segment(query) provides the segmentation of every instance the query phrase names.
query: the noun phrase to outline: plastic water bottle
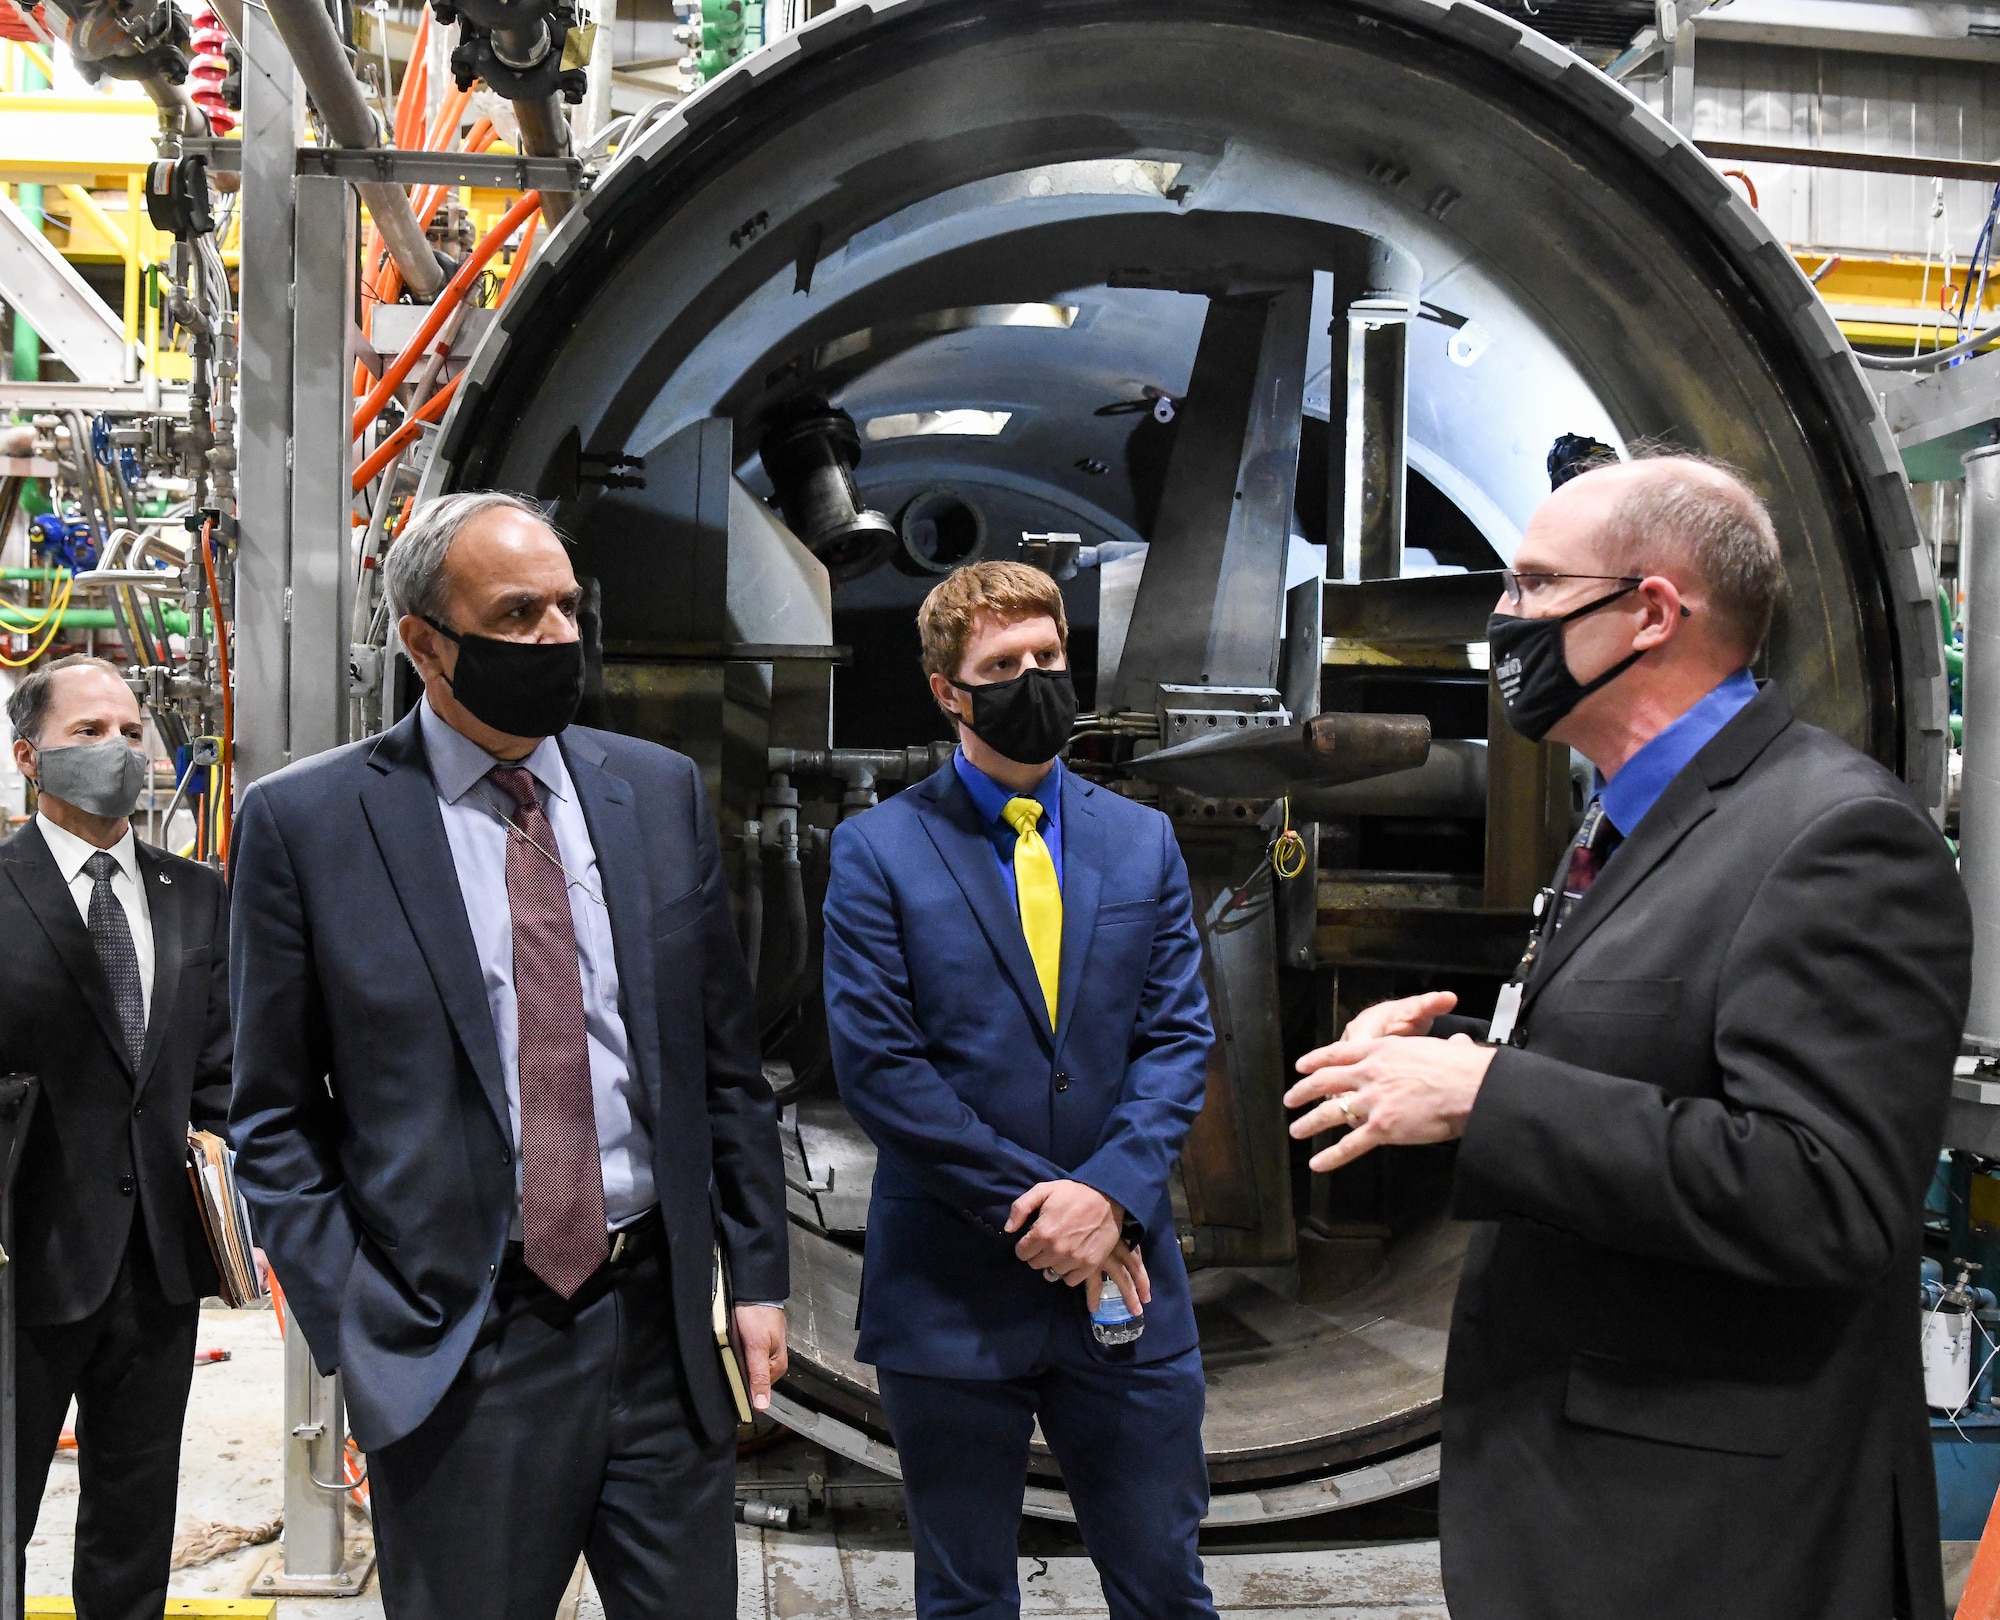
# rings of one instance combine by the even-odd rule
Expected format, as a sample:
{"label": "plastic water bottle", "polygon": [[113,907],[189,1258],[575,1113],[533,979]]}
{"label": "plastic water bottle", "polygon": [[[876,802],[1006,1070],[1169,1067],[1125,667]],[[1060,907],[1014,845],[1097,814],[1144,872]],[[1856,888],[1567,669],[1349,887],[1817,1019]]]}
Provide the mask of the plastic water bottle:
{"label": "plastic water bottle", "polygon": [[1092,1315],[1092,1331],[1099,1343],[1107,1347],[1132,1345],[1142,1334],[1145,1326],[1143,1314],[1134,1314],[1127,1306],[1122,1295],[1106,1273],[1102,1278],[1099,1303]]}

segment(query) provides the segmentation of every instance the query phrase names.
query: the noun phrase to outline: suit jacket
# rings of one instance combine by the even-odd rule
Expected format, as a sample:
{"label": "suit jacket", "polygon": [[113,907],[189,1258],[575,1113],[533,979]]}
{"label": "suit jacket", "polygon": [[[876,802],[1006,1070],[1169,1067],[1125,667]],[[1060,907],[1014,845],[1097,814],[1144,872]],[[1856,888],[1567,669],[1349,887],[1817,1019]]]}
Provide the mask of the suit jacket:
{"label": "suit jacket", "polygon": [[1950,850],[1901,782],[1841,742],[1793,718],[1780,689],[1768,685],[1670,783],[1543,951],[1525,992],[1522,1045],[1497,1052],[1458,1149],[1455,1213],[1478,1222],[1457,1300],[1445,1378],[1442,1519],[1444,1581],[1455,1620],[1548,1620],[1609,1614],[1730,1620],[1866,1620],[1942,1613],[1936,1501],[1919,1357],[1917,1288],[1922,1197],[1934,1171],[1969,990],[1970,918]]}
{"label": "suit jacket", "polygon": [[1066,773],[1063,788],[1063,921],[1058,1023],[1053,1032],[1016,908],[970,796],[951,766],[836,829],[824,915],[826,1004],[841,1097],[879,1149],[866,1238],[858,1359],[897,1371],[963,1378],[1020,1377],[1041,1360],[1056,1311],[1085,1312],[1082,1290],[1053,1285],[1017,1258],[1003,1227],[1013,1200],[1035,1183],[1069,1177],[1116,1200],[1144,1229],[1143,1256],[1154,1289],[1135,1359],[1152,1362],[1191,1349],[1198,1341],[1170,1198],[1169,1175],[1202,1100],[1211,1033],[1186,871],[1166,817]]}
{"label": "suit jacket", "polygon": [[[322,1369],[341,1368],[354,1436],[366,1451],[401,1439],[429,1415],[458,1374],[486,1311],[516,1204],[514,1148],[493,1025],[415,710],[387,734],[299,762],[257,783],[245,797],[234,842],[231,976],[238,1021],[233,1108],[240,1180],[271,1262]],[[778,1301],[787,1295],[787,1227],[772,1093],[761,1072],[748,978],[734,932],[711,815],[693,762],[648,742],[572,726],[559,739],[595,847],[610,915],[630,1055],[651,1106],[654,1174],[666,1230],[679,1346],[699,1428],[717,1443],[736,1427],[708,1330],[713,1242],[719,1232],[741,1297]]]}
{"label": "suit jacket", "polygon": [[138,1217],[166,1299],[183,1304],[215,1292],[218,1286],[187,1173],[187,1128],[225,1131],[230,1067],[227,894],[218,873],[138,842],[137,857],[151,918],[156,974],[145,1044],[136,1070],[126,1050],[111,990],[81,914],[39,829],[32,821],[0,846],[0,938],[7,940],[5,972],[0,974],[0,1072],[32,1072],[42,1081],[16,1187],[12,1270],[23,1327],[80,1322],[108,1299]]}

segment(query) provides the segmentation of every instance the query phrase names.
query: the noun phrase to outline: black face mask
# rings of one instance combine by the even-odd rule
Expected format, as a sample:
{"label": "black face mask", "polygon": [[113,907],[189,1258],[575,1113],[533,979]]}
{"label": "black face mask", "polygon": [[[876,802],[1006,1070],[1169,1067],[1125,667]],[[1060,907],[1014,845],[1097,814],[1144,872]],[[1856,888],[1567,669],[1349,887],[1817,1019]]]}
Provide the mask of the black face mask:
{"label": "black face mask", "polygon": [[1567,665],[1564,647],[1564,625],[1591,614],[1631,593],[1637,585],[1630,585],[1565,614],[1541,619],[1496,614],[1489,616],[1488,637],[1492,665],[1507,720],[1512,728],[1531,741],[1539,742],[1586,697],[1598,690],[1636,663],[1644,652],[1635,652],[1586,684],[1577,681]]}
{"label": "black face mask", "polygon": [[1015,763],[1033,765],[1052,760],[1069,740],[1076,717],[1076,697],[1071,671],[1030,669],[1012,680],[981,685],[952,684],[971,696],[972,713],[968,728],[1003,757]]}
{"label": "black face mask", "polygon": [[583,695],[584,669],[581,641],[531,644],[473,634],[456,634],[426,615],[425,622],[459,647],[455,673],[445,679],[459,703],[474,717],[495,730],[514,737],[537,738],[556,735],[572,722]]}

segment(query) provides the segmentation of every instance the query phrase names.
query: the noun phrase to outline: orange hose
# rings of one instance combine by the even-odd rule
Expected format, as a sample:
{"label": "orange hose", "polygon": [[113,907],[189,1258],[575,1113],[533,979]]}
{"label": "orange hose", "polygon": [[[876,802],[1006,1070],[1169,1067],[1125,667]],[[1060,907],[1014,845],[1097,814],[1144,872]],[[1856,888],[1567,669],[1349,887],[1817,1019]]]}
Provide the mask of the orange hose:
{"label": "orange hose", "polygon": [[538,212],[529,219],[523,230],[521,245],[515,254],[496,294],[493,307],[498,308],[504,305],[514,286],[526,266],[542,217]]}
{"label": "orange hose", "polygon": [[355,412],[350,430],[357,439],[377,416],[440,330],[447,316],[466,298],[484,265],[515,231],[541,205],[538,191],[525,192],[468,255],[432,305],[424,322]]}
{"label": "orange hose", "polygon": [[357,493],[382,472],[414,438],[421,424],[438,420],[455,392],[461,372],[442,386],[402,424],[357,468],[352,477],[352,487]]}
{"label": "orange hose", "polygon": [[202,560],[209,593],[223,709],[218,810],[219,832],[218,849],[226,873],[233,818],[231,804],[233,737],[233,702],[228,659],[228,634],[223,619],[212,547],[212,519],[204,522],[201,538]]}

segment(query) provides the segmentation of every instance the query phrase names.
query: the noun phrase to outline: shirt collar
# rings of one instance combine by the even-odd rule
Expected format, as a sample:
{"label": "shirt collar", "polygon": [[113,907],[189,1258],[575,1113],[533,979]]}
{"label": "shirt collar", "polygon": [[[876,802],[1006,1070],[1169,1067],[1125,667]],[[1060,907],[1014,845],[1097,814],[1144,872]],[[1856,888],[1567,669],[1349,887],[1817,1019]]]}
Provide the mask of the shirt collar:
{"label": "shirt collar", "polygon": [[90,857],[100,852],[110,854],[127,877],[136,885],[138,881],[135,836],[129,824],[122,838],[107,851],[103,851],[53,822],[38,811],[35,819],[46,844],[57,863],[66,884],[73,883]]}
{"label": "shirt collar", "polygon": [[1609,781],[1600,781],[1599,796],[1606,815],[1622,835],[1628,837],[1682,769],[1758,694],[1755,680],[1747,669],[1730,675],[1637,751]]}
{"label": "shirt collar", "polygon": [[[1023,796],[997,782],[970,762],[961,749],[953,758],[953,764],[983,820],[996,825],[1002,825],[1004,807],[1014,798]],[[1063,766],[1059,758],[1030,796],[1040,803],[1046,816],[1053,820],[1058,814]]]}
{"label": "shirt collar", "polygon": [[544,738],[525,759],[515,762],[500,761],[445,722],[424,698],[420,704],[420,725],[428,761],[438,793],[448,803],[456,803],[497,765],[514,762],[525,767],[545,791],[561,800],[570,798],[570,782],[556,737]]}

